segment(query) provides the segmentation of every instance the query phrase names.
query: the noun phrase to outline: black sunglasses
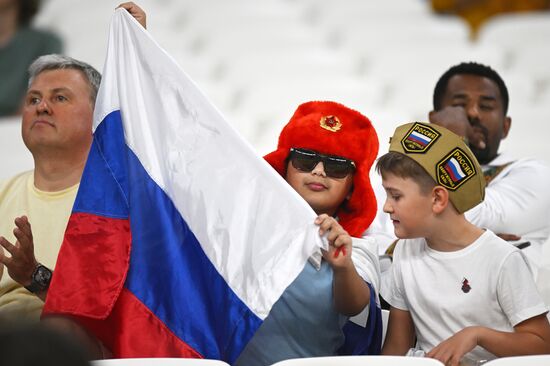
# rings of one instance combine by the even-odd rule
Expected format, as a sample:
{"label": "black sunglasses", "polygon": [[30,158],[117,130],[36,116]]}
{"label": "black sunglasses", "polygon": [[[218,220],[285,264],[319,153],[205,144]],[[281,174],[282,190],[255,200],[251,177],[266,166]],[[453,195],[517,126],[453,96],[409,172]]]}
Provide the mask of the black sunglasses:
{"label": "black sunglasses", "polygon": [[289,158],[294,168],[304,172],[311,172],[319,162],[323,161],[324,171],[328,177],[337,178],[344,178],[354,171],[356,167],[353,161],[342,157],[329,155],[324,155],[312,150],[297,148],[291,148]]}

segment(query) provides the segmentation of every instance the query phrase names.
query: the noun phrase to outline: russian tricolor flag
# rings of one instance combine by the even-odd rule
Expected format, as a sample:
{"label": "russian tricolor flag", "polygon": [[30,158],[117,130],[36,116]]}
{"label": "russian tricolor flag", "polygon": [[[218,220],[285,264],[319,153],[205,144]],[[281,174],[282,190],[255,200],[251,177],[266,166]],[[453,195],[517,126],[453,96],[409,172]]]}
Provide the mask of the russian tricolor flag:
{"label": "russian tricolor flag", "polygon": [[466,175],[462,170],[458,162],[455,158],[451,158],[445,165],[445,168],[448,173],[451,177],[454,182],[457,182],[466,177]]}
{"label": "russian tricolor flag", "polygon": [[432,139],[429,137],[419,133],[415,131],[412,131],[409,136],[408,139],[409,139],[419,144],[424,147],[430,143]]}
{"label": "russian tricolor flag", "polygon": [[92,332],[118,357],[200,357],[234,361],[285,289],[301,272],[310,256],[324,246],[314,223],[315,213],[280,176],[243,141],[175,63],[125,10],[117,10],[111,27],[107,57],[94,115],[94,140],[48,294],[44,315],[60,314],[72,316]]}

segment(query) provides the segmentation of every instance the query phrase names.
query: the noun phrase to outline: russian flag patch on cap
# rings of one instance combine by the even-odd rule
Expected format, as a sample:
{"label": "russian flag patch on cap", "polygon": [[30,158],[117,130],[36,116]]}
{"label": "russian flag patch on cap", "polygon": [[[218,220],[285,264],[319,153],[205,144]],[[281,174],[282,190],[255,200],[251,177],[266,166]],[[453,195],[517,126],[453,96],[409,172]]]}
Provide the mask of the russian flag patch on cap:
{"label": "russian flag patch on cap", "polygon": [[401,141],[404,150],[408,153],[422,153],[426,152],[433,143],[439,138],[440,134],[439,132],[432,128],[423,124],[415,123],[411,129],[407,132]]}
{"label": "russian flag patch on cap", "polygon": [[437,164],[437,179],[439,184],[453,191],[460,187],[465,182],[476,174],[475,167],[470,159],[460,148],[456,148]]}

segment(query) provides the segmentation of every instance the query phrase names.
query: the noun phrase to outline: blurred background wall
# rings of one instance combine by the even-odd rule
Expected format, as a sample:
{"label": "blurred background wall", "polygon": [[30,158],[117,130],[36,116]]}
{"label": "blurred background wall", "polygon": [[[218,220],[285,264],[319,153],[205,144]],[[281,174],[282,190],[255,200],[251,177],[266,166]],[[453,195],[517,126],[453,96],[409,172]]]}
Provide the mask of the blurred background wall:
{"label": "blurred background wall", "polygon": [[[476,26],[475,40],[467,21],[447,9],[435,11],[428,0],[255,0],[142,0],[137,3],[148,13],[148,31],[193,79],[236,129],[263,155],[275,148],[279,130],[287,122],[297,105],[305,101],[327,99],[338,101],[359,110],[371,119],[380,135],[381,152],[386,151],[388,138],[398,124],[415,120],[426,120],[431,107],[433,87],[441,74],[451,66],[462,61],[478,61],[489,65],[498,71],[508,85],[511,101],[509,113],[513,120],[512,129],[502,148],[521,156],[536,156],[550,162],[550,147],[546,139],[550,132],[550,12],[501,13]],[[33,25],[57,33],[64,42],[65,54],[90,63],[101,71],[105,54],[109,22],[119,1],[45,0]],[[18,116],[0,118],[0,180],[32,166],[32,159],[21,142]]]}

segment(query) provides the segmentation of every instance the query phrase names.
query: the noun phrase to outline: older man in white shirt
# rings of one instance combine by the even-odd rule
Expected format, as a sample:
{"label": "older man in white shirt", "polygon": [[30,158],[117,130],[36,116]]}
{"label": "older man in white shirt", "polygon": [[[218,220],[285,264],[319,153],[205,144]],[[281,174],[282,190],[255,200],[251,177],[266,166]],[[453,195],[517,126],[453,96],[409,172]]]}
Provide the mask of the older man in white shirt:
{"label": "older man in white shirt", "polygon": [[[483,202],[465,213],[468,220],[480,227],[489,229],[521,249],[533,265],[535,277],[543,264],[542,258],[543,248],[550,234],[550,168],[541,161],[533,158],[518,158],[499,151],[500,142],[508,135],[512,120],[507,114],[509,102],[508,91],[504,82],[497,72],[487,66],[475,63],[462,63],[452,67],[442,75],[435,87],[433,100],[434,110],[429,113],[430,122],[448,128],[465,139],[481,165],[487,182],[486,195]],[[393,228],[386,214],[380,209],[376,220],[368,231],[378,239],[381,256],[389,249],[394,239]],[[381,208],[385,199],[384,191],[378,190],[379,207]],[[384,260],[381,265],[384,272]]]}

